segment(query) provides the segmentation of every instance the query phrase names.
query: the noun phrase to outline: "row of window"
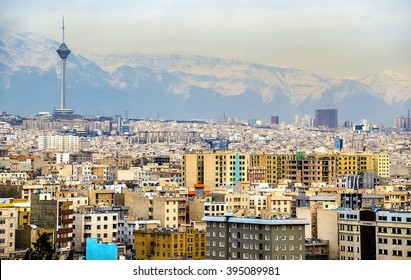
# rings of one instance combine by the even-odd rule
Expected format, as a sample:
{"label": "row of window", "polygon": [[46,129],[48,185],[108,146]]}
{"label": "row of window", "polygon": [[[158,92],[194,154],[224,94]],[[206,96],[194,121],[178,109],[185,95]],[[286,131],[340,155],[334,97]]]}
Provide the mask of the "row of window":
{"label": "row of window", "polygon": [[[402,234],[402,229],[400,228],[391,228],[391,233],[394,234]],[[387,227],[378,227],[378,232],[381,233],[388,233],[388,231]],[[407,229],[407,234],[411,234],[411,229]]]}
{"label": "row of window", "polygon": [[[84,230],[91,230],[92,228],[92,226],[90,225],[84,225]],[[101,229],[101,225],[96,225],[96,229],[99,230]],[[117,227],[117,224],[113,224],[112,227],[114,229],[118,228]],[[103,225],[103,229],[108,229],[108,225]],[[73,225],[73,229],[75,229],[75,225]]]}
{"label": "row of window", "polygon": [[[92,216],[85,216],[84,219],[85,222],[91,222],[92,218]],[[108,216],[103,216],[103,220],[106,221],[108,221]],[[97,221],[101,221],[101,216],[97,216]],[[117,221],[117,216],[112,216],[113,218],[111,219],[115,221],[116,219]],[[75,216],[73,216],[73,220],[75,220]]]}
{"label": "row of window", "polygon": [[[91,233],[85,233],[83,236],[83,238],[88,239],[86,238],[91,238]],[[112,235],[113,238],[117,237],[117,233],[115,232],[113,232]],[[107,232],[106,234],[105,232],[103,235],[103,238],[107,238],[108,236]],[[100,233],[98,233],[97,236],[97,238],[101,238],[102,237]],[[73,236],[74,238],[74,233]]]}
{"label": "row of window", "polygon": [[[398,216],[392,216],[391,219],[392,222],[402,222],[403,220],[403,218]],[[386,216],[379,216],[378,219],[380,221],[387,221],[388,219],[388,217]],[[411,217],[406,217],[404,222],[411,223]]]}

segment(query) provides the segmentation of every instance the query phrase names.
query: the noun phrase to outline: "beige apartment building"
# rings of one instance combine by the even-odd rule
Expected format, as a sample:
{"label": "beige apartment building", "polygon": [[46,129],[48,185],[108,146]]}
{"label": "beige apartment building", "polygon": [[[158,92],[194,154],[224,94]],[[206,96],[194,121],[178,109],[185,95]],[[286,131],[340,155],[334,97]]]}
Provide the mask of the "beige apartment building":
{"label": "beige apartment building", "polygon": [[374,211],[366,210],[341,210],[339,213],[338,227],[339,231],[339,247],[341,260],[411,260],[411,213],[407,212]]}
{"label": "beige apartment building", "polygon": [[267,211],[268,207],[268,198],[266,195],[254,194],[250,194],[249,203],[249,214],[253,216],[257,217],[262,215],[262,212]]}
{"label": "beige apartment building", "polygon": [[113,189],[106,190],[102,189],[97,189],[95,190],[88,190],[87,192],[89,200],[89,205],[101,207],[108,206],[110,207],[115,204],[115,190]]}
{"label": "beige apartment building", "polygon": [[247,154],[239,152],[225,151],[200,151],[194,154],[185,154],[183,157],[183,172],[185,180],[184,183],[189,190],[194,190],[194,186],[197,184],[204,184],[204,193],[206,194],[210,192],[212,188],[216,188],[224,186],[234,186],[236,182],[241,182],[248,181],[247,175],[249,158]]}
{"label": "beige apartment building", "polygon": [[339,260],[339,234],[338,225],[339,213],[337,209],[333,209],[317,208],[317,233],[318,239],[323,240],[328,240],[328,256],[330,260]]}
{"label": "beige apartment building", "polygon": [[187,220],[187,207],[188,209],[187,203],[185,197],[180,198],[168,197],[154,197],[152,200],[152,219],[159,220],[164,227],[177,228],[182,224],[186,224]]}
{"label": "beige apartment building", "polygon": [[18,220],[17,222],[17,211],[13,206],[12,208],[0,208],[0,259],[6,259],[13,258],[15,251],[15,239]]}
{"label": "beige apartment building", "polygon": [[[256,177],[259,181],[263,181],[267,183],[278,183],[282,180],[286,178],[286,165],[288,161],[295,158],[295,155],[289,154],[275,154],[259,153],[249,154],[250,168],[256,168]],[[264,172],[264,179],[262,180],[261,172]]]}
{"label": "beige apartment building", "polygon": [[224,195],[224,200],[226,204],[226,212],[230,212],[234,213],[240,211],[247,211],[249,210],[250,202],[250,195],[247,193],[228,193]]}
{"label": "beige apartment building", "polygon": [[118,233],[118,212],[112,212],[102,211],[91,209],[84,210],[84,212],[78,213],[73,214],[73,244],[73,249],[79,251],[85,251],[86,238],[97,238],[102,240],[102,242],[112,243],[117,241]]}
{"label": "beige apartment building", "polygon": [[365,152],[361,153],[353,152],[342,152],[324,153],[305,155],[302,151],[295,154],[277,154],[257,153],[249,155],[250,161],[250,178],[255,182],[278,183],[282,180],[286,179],[306,185],[310,185],[313,182],[322,182],[330,184],[334,184],[338,177],[342,177],[350,175],[358,175],[363,172],[374,172],[376,176],[389,177],[390,173],[390,162],[389,155],[384,153],[377,153]]}

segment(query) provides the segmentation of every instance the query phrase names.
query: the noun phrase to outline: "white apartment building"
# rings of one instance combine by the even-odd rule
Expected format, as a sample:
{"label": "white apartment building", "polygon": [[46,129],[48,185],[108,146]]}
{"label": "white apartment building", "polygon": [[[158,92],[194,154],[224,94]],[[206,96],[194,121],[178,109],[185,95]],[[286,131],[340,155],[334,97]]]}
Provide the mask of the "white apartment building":
{"label": "white apartment building", "polygon": [[65,152],[72,151],[77,151],[81,149],[86,149],[90,147],[90,143],[89,140],[78,137],[80,136],[68,135],[43,135],[38,137],[38,150],[53,150]]}
{"label": "white apartment building", "polygon": [[227,203],[225,202],[206,201],[205,203],[204,201],[204,216],[223,216],[226,214],[227,210]]}
{"label": "white apartment building", "polygon": [[70,154],[68,153],[56,153],[56,163],[59,164],[65,164],[69,163],[70,158]]}

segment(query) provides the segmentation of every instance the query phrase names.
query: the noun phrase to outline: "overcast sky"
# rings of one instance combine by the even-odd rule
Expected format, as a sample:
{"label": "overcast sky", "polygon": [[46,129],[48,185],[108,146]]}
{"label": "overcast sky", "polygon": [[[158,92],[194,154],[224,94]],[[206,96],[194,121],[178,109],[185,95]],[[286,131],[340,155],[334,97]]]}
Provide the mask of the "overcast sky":
{"label": "overcast sky", "polygon": [[36,33],[61,42],[61,18],[64,14],[66,29],[66,42],[72,51],[83,54],[88,53],[104,54],[111,53],[122,54],[136,52],[147,54],[193,54],[254,62],[272,66],[297,68],[313,72],[326,77],[359,77],[384,71],[393,71],[411,75],[411,1],[407,0],[334,1],[330,0],[292,1],[280,0],[217,0],[213,1],[189,0],[185,1],[169,0],[160,1],[132,0],[73,0],[69,1],[53,0],[0,0],[0,29]]}

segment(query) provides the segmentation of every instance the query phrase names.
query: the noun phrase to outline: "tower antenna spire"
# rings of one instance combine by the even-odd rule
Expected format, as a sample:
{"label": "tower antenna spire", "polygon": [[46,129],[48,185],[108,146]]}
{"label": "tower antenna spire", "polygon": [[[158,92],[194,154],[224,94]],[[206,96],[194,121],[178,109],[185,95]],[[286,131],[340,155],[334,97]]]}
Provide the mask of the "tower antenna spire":
{"label": "tower antenna spire", "polygon": [[65,30],[64,23],[64,14],[62,17],[62,43],[66,42],[65,41],[65,35],[64,28]]}

